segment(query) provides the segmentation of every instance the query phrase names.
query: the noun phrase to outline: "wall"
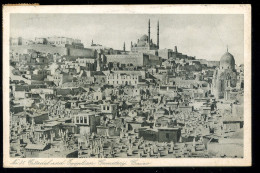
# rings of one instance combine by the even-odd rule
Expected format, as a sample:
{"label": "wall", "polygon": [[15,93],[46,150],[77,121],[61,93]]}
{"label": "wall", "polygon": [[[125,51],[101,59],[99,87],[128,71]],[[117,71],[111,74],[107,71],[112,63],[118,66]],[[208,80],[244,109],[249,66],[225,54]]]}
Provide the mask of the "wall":
{"label": "wall", "polygon": [[108,127],[98,127],[97,129],[97,133],[98,135],[107,136],[109,134],[109,130]]}
{"label": "wall", "polygon": [[43,81],[44,79],[45,77],[46,79],[47,75],[39,74],[32,74],[31,76],[31,80],[36,80]]}
{"label": "wall", "polygon": [[23,54],[28,52],[27,49],[32,49],[36,51],[41,52],[48,54],[48,53],[52,54],[57,53],[63,56],[63,55],[76,56],[92,57],[93,59],[95,56],[95,51],[91,49],[85,49],[87,48],[82,49],[70,48],[61,47],[57,47],[50,45],[32,44],[33,45],[29,45],[11,46],[10,48],[10,52],[13,51],[18,53],[19,54]]}
{"label": "wall", "polygon": [[129,122],[128,124],[127,122],[127,126],[128,128],[126,129],[131,130],[137,129],[141,128],[141,123],[133,123]]}
{"label": "wall", "polygon": [[158,51],[158,56],[161,57],[163,58],[161,59],[169,59],[169,55],[171,54],[172,50],[170,49],[161,49],[159,50]]}
{"label": "wall", "polygon": [[68,55],[70,56],[85,57],[90,57],[94,58],[95,56],[95,51],[91,49],[84,48],[84,49],[68,48]]}
{"label": "wall", "polygon": [[73,76],[71,75],[63,74],[62,77],[61,84],[67,83],[68,82],[72,82],[73,80]]}
{"label": "wall", "polygon": [[38,89],[31,89],[32,94],[33,93],[36,93],[41,94],[39,93],[49,94],[53,94],[54,92],[55,91],[51,88],[42,88]]}
{"label": "wall", "polygon": [[88,126],[79,126],[81,136],[82,135],[91,134],[90,129],[90,127]]}
{"label": "wall", "polygon": [[107,59],[107,63],[112,62],[118,62],[122,64],[133,64],[135,66],[143,66],[143,61],[144,55],[142,54],[130,54],[128,55],[106,55]]}
{"label": "wall", "polygon": [[106,83],[107,82],[107,78],[104,74],[104,76],[100,75],[96,75],[94,76],[95,82],[95,83],[100,84]]}
{"label": "wall", "polygon": [[100,124],[100,117],[98,116],[92,115],[89,117],[90,123],[90,132],[93,133],[93,132],[97,133],[97,126],[101,125]]}
{"label": "wall", "polygon": [[15,99],[24,98],[25,98],[25,91],[16,91],[12,94],[14,94]]}
{"label": "wall", "polygon": [[11,112],[15,113],[13,114],[21,112],[25,109],[24,108],[23,106],[12,106],[10,110],[10,112]]}
{"label": "wall", "polygon": [[143,79],[144,77],[145,79],[145,71],[121,71],[120,70],[112,72],[115,74],[119,74],[123,73],[128,75],[132,75],[130,74],[135,75],[141,75]]}
{"label": "wall", "polygon": [[131,51],[135,52],[144,51],[149,51],[149,47],[133,47],[132,46]]}
{"label": "wall", "polygon": [[239,121],[235,122],[230,122],[226,121],[228,122],[224,121],[223,124],[223,129],[225,130],[229,130],[236,131],[242,127],[242,122]]}
{"label": "wall", "polygon": [[45,113],[39,116],[35,117],[34,116],[34,120],[36,124],[42,124],[44,120],[48,120],[49,119],[48,114],[49,113]]}
{"label": "wall", "polygon": [[115,127],[109,127],[109,136],[120,136],[120,131],[122,130],[120,128],[116,129]]}
{"label": "wall", "polygon": [[108,75],[107,76],[107,80],[106,80],[108,84],[119,85],[137,85],[141,79],[141,76],[133,75],[132,74],[128,75],[111,74],[110,74]]}
{"label": "wall", "polygon": [[24,54],[22,53],[27,52],[27,49],[32,49],[36,51],[41,52],[48,54],[48,53],[52,54],[56,53],[57,55],[57,53],[61,55],[68,55],[68,51],[67,48],[61,47],[56,47],[49,45],[31,44],[33,45],[27,45],[15,46],[11,46],[10,49],[10,53],[13,49],[14,52],[18,52],[20,54]]}
{"label": "wall", "polygon": [[143,137],[144,140],[153,141],[158,141],[158,132],[149,130],[140,130],[139,128],[139,137]]}
{"label": "wall", "polygon": [[56,89],[56,95],[65,95],[63,96],[67,95],[72,94],[72,93],[71,89]]}
{"label": "wall", "polygon": [[232,115],[234,116],[243,117],[244,115],[244,105],[237,105],[233,104],[232,109]]}
{"label": "wall", "polygon": [[137,52],[142,53],[155,55],[158,55],[158,51],[156,50],[140,50]]}
{"label": "wall", "polygon": [[[176,143],[177,142],[178,142],[181,135],[181,130],[179,129],[159,129],[158,132],[158,141],[161,142],[170,142],[172,141]],[[167,139],[166,134],[170,135],[169,136]]]}
{"label": "wall", "polygon": [[161,57],[160,57],[153,55],[149,55],[149,58],[147,63],[144,63],[144,65],[161,65],[162,64]]}

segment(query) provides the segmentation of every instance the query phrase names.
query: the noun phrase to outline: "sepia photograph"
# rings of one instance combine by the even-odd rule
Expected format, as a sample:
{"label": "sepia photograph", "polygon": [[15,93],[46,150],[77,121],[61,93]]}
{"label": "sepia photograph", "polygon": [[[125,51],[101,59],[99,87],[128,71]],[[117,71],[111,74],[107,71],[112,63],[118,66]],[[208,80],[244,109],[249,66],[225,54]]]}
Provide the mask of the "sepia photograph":
{"label": "sepia photograph", "polygon": [[4,167],[81,167],[178,166],[251,166],[251,5],[159,5],[99,6],[23,6],[4,6],[3,15],[3,45],[4,55],[3,59],[4,149]]}

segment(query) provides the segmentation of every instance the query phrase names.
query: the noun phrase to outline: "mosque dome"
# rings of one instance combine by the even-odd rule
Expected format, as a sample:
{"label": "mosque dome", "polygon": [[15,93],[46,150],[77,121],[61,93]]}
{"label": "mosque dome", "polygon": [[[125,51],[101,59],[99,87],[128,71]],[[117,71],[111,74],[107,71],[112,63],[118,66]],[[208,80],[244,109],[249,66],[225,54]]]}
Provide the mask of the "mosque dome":
{"label": "mosque dome", "polygon": [[234,69],[235,67],[235,60],[232,54],[231,55],[228,51],[221,57],[220,62],[220,69]]}
{"label": "mosque dome", "polygon": [[140,41],[147,41],[148,40],[148,36],[147,35],[143,35],[140,39]]}

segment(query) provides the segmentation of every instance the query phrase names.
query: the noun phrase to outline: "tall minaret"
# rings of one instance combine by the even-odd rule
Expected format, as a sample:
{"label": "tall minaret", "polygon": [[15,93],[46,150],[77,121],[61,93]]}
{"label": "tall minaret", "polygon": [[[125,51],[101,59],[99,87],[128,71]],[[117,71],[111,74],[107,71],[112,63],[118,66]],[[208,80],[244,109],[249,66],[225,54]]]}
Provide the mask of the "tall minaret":
{"label": "tall minaret", "polygon": [[149,48],[150,46],[150,20],[149,18],[148,27],[148,38]]}
{"label": "tall minaret", "polygon": [[123,50],[125,53],[125,43],[124,41]]}
{"label": "tall minaret", "polygon": [[179,52],[177,50],[177,46],[175,46],[175,53]]}
{"label": "tall minaret", "polygon": [[159,21],[158,19],[157,28],[157,46],[159,50]]}

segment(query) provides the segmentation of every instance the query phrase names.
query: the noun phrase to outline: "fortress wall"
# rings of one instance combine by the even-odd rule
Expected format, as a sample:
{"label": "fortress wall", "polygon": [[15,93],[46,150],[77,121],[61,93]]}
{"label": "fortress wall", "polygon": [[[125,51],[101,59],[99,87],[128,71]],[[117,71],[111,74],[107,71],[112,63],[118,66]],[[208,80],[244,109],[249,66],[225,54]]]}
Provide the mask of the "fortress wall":
{"label": "fortress wall", "polygon": [[144,58],[143,54],[130,54],[128,55],[106,55],[107,59],[107,63],[112,62],[119,62],[121,64],[133,64],[135,66],[143,66],[143,56]]}
{"label": "fortress wall", "polygon": [[27,53],[28,48],[29,49],[32,49],[36,51],[41,52],[48,54],[48,53],[52,54],[57,53],[55,54],[59,53],[61,55],[68,55],[68,51],[67,48],[61,47],[54,47],[50,45],[33,44],[31,45],[27,45],[11,46],[10,48],[10,52],[13,51],[18,53],[19,54]]}
{"label": "fortress wall", "polygon": [[85,57],[89,57],[94,58],[95,56],[95,51],[92,49],[86,49],[88,48],[80,49],[72,48],[68,48],[69,56]]}
{"label": "fortress wall", "polygon": [[153,55],[149,55],[149,59],[148,60],[147,65],[161,65],[162,63],[161,58],[157,56]]}
{"label": "fortress wall", "polygon": [[158,50],[158,56],[163,58],[164,59],[169,59],[170,53],[171,55],[172,50],[168,49],[160,49],[162,50]]}
{"label": "fortress wall", "polygon": [[30,45],[27,45],[11,46],[9,50],[19,54],[23,54],[28,53],[27,49],[32,49],[36,51],[41,52],[48,54],[48,53],[52,54],[57,53],[61,55],[62,56],[77,56],[77,57],[81,56],[86,57],[90,57],[94,58],[95,56],[95,51],[91,49],[84,48],[84,49],[69,48],[63,47],[56,47],[51,45],[34,44]]}

